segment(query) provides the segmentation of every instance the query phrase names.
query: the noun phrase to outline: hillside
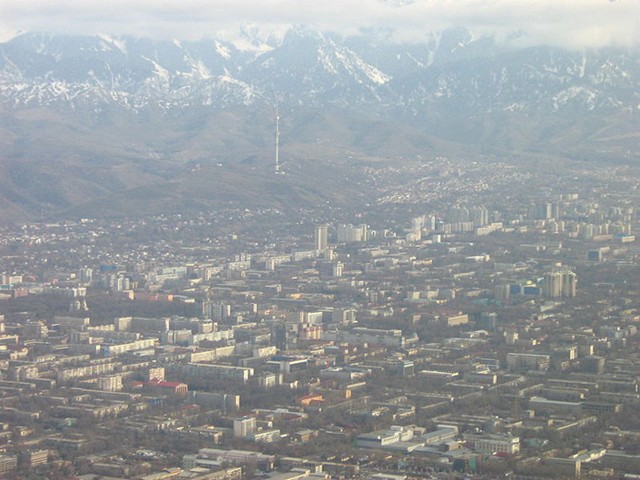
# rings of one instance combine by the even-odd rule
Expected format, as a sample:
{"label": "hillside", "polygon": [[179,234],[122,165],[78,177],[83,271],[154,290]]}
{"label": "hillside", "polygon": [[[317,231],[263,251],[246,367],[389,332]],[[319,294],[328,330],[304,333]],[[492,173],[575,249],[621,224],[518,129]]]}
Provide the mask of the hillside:
{"label": "hillside", "polygon": [[[475,39],[459,28],[445,32],[422,45],[387,43],[373,37],[341,38],[297,26],[278,39],[245,38],[241,43],[220,39],[197,42],[159,41],[138,38],[68,37],[34,33],[22,35],[0,46],[0,221],[17,221],[60,215],[140,214],[168,209],[209,208],[229,202],[278,206],[365,203],[372,193],[358,174],[360,162],[397,162],[420,155],[545,155],[573,161],[636,163],[640,155],[640,53],[616,49],[575,52],[548,47],[515,49],[487,38]],[[276,106],[280,115],[281,153],[288,175],[272,176]]]}

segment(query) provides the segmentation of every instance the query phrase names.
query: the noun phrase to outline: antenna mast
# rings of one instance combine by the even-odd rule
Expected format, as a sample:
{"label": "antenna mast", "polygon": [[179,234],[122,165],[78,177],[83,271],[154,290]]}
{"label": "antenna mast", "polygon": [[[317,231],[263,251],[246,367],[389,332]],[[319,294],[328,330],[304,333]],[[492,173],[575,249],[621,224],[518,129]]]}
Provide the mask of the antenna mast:
{"label": "antenna mast", "polygon": [[276,106],[276,121],[275,144],[275,174],[281,174],[279,156],[279,138],[280,134],[279,129],[279,112]]}

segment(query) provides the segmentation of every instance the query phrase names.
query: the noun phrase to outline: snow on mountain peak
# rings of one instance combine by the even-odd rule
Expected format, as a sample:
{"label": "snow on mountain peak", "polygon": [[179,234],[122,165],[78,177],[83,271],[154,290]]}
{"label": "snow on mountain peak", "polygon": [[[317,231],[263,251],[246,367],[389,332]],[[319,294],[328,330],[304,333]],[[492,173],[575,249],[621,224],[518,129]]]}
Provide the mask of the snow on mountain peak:
{"label": "snow on mountain peak", "polygon": [[106,34],[98,34],[97,37],[102,41],[101,45],[105,50],[111,50],[113,46],[122,53],[126,55],[127,53],[127,46],[125,40],[118,39]]}
{"label": "snow on mountain peak", "polygon": [[203,42],[158,41],[116,38],[106,35],[87,38],[62,37],[32,34],[0,45],[0,100],[12,105],[60,102],[123,102],[129,109],[157,103],[165,108],[207,104],[214,106],[246,105],[255,100],[256,92],[269,91],[297,105],[353,105],[357,102],[370,109],[382,104],[412,111],[421,106],[438,104],[438,108],[468,109],[476,112],[525,110],[537,108],[582,110],[636,108],[640,81],[638,77],[638,54],[626,52],[571,52],[548,48],[508,51],[484,43],[460,49],[459,43],[468,44],[471,37],[463,32],[434,33],[423,45],[383,42],[376,35],[349,39],[299,26],[289,28],[285,37],[247,27],[238,32]]}
{"label": "snow on mountain peak", "polygon": [[143,59],[149,62],[153,65],[154,69],[154,73],[155,75],[164,79],[169,79],[170,75],[169,71],[160,65],[155,61],[145,56],[142,56]]}
{"label": "snow on mountain peak", "polygon": [[231,53],[229,49],[218,41],[214,41],[214,45],[216,52],[224,58],[227,59],[231,58]]}

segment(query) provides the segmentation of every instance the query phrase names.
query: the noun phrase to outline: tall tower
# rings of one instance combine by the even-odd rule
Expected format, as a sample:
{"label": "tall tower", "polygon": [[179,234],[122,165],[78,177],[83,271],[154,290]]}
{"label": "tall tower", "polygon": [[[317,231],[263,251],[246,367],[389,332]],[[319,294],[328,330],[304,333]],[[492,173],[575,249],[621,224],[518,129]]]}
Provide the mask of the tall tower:
{"label": "tall tower", "polygon": [[279,153],[279,138],[280,134],[279,129],[279,113],[276,107],[276,121],[275,144],[275,174],[280,174],[282,173],[280,168]]}

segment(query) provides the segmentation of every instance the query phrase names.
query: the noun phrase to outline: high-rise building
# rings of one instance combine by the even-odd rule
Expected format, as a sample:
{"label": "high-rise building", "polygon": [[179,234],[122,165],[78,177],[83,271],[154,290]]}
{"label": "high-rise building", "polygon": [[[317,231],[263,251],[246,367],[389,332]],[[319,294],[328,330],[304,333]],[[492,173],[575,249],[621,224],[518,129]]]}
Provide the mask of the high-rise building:
{"label": "high-rise building", "polygon": [[246,438],[255,433],[256,429],[256,418],[247,416],[234,419],[233,426],[234,438]]}
{"label": "high-rise building", "polygon": [[475,205],[470,210],[469,220],[472,221],[475,227],[479,227],[487,225],[489,222],[489,213],[487,208],[483,205]]}
{"label": "high-rise building", "polygon": [[323,252],[327,250],[328,244],[328,225],[324,224],[322,225],[316,226],[315,231],[314,239],[315,245],[315,250],[318,252]]}
{"label": "high-rise building", "polygon": [[576,296],[577,282],[577,277],[575,273],[569,270],[556,271],[545,273],[543,283],[543,296],[550,298],[572,298]]}
{"label": "high-rise building", "polygon": [[337,228],[337,241],[340,243],[365,242],[368,240],[368,227],[365,223],[357,226],[351,225],[339,225]]}
{"label": "high-rise building", "polygon": [[335,277],[341,277],[343,274],[344,264],[341,262],[337,262],[332,265],[332,276]]}
{"label": "high-rise building", "polygon": [[543,296],[550,298],[560,298],[562,295],[562,273],[557,271],[545,273],[543,283]]}
{"label": "high-rise building", "polygon": [[562,277],[562,296],[566,298],[572,298],[576,296],[577,284],[577,277],[575,273],[571,271],[566,271],[568,272],[563,272]]}
{"label": "high-rise building", "polygon": [[553,206],[552,202],[548,201],[541,201],[536,203],[535,208],[535,218],[539,220],[543,220],[553,218]]}

